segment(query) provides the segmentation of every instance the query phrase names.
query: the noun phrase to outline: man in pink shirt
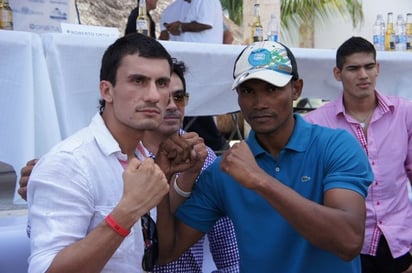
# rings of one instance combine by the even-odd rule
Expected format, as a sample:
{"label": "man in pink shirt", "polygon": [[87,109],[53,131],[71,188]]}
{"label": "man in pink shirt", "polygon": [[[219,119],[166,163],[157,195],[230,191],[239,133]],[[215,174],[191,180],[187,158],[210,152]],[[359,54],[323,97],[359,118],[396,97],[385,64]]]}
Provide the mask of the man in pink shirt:
{"label": "man in pink shirt", "polygon": [[329,127],[345,129],[358,139],[367,155],[374,173],[375,179],[369,188],[368,195],[366,201],[367,212],[365,238],[361,253],[362,273],[382,272],[389,273],[412,273],[412,258],[411,254],[412,236],[412,205],[409,200],[407,187],[408,179],[412,182],[412,102],[398,97],[384,95],[376,90],[376,80],[379,73],[379,64],[376,60],[376,52],[374,46],[368,41],[360,37],[351,37],[338,48],[336,58],[336,67],[332,70],[337,81],[342,82],[343,90],[342,95],[335,100],[309,113],[305,117],[308,121]]}

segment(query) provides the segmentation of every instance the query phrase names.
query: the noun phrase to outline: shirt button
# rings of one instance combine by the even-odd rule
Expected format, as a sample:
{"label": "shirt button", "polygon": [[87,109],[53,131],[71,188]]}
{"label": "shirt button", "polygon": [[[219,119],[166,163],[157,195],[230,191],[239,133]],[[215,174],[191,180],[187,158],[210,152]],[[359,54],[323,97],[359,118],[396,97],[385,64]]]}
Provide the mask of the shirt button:
{"label": "shirt button", "polygon": [[379,224],[382,224],[383,222],[384,221],[379,221]]}
{"label": "shirt button", "polygon": [[375,162],[373,161],[372,160],[371,165],[375,165]]}
{"label": "shirt button", "polygon": [[375,204],[380,205],[380,202],[379,201]]}
{"label": "shirt button", "polygon": [[276,167],[275,170],[276,172],[280,172],[280,168],[278,167]]}
{"label": "shirt button", "polygon": [[379,184],[376,180],[375,185],[377,186]]}

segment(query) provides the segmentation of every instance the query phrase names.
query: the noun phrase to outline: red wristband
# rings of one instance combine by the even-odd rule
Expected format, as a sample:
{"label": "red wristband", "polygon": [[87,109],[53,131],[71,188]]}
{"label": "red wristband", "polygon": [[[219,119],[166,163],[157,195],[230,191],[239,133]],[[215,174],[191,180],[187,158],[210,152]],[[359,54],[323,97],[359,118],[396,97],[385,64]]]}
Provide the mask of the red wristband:
{"label": "red wristband", "polygon": [[130,234],[130,230],[128,230],[121,226],[112,218],[111,214],[109,214],[105,219],[106,223],[117,233],[123,237],[125,237],[129,235]]}

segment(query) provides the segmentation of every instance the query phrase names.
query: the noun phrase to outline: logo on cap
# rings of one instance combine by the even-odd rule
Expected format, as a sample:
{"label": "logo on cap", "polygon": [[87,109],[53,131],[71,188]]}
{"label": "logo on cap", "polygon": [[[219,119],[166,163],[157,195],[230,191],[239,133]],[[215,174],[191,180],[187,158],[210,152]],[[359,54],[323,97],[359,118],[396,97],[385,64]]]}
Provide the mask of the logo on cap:
{"label": "logo on cap", "polygon": [[249,56],[248,59],[249,64],[252,66],[249,70],[262,68],[274,70],[274,71],[287,74],[292,74],[292,68],[291,63],[287,55],[287,50],[273,46],[273,50],[269,50],[265,48],[259,48],[252,51]]}
{"label": "logo on cap", "polygon": [[290,52],[286,47],[279,43],[267,41],[263,42],[257,42],[246,47],[241,53],[236,61],[233,75],[235,79],[231,89],[235,89],[240,84],[249,79],[259,79],[267,82],[273,85],[281,87],[285,86],[289,82],[294,74],[297,78],[297,73],[292,66],[294,59],[293,55],[289,57]]}

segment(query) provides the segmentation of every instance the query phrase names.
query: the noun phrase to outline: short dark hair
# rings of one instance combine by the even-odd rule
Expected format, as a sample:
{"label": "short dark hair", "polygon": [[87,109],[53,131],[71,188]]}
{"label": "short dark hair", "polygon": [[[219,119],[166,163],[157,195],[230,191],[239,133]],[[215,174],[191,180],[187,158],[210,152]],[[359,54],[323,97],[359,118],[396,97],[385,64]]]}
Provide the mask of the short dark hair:
{"label": "short dark hair", "polygon": [[179,77],[183,84],[183,89],[185,93],[187,92],[186,87],[186,81],[184,75],[186,71],[186,67],[183,61],[178,61],[177,59],[173,58],[172,57],[173,65],[173,73],[174,73]]}
{"label": "short dark hair", "polygon": [[[116,84],[116,74],[122,60],[126,55],[131,55],[136,54],[141,57],[157,59],[164,59],[168,61],[171,72],[173,68],[172,58],[165,48],[156,40],[138,33],[131,33],[118,39],[106,49],[102,58],[100,73],[100,81],[105,80],[110,82],[114,87]],[[105,106],[105,101],[101,99],[99,102],[100,104],[100,112],[102,112]]]}
{"label": "short dark hair", "polygon": [[355,53],[372,53],[375,61],[376,61],[376,50],[372,43],[371,43],[367,40],[361,37],[353,36],[347,40],[337,49],[336,58],[336,67],[340,69],[342,69],[347,57]]}

